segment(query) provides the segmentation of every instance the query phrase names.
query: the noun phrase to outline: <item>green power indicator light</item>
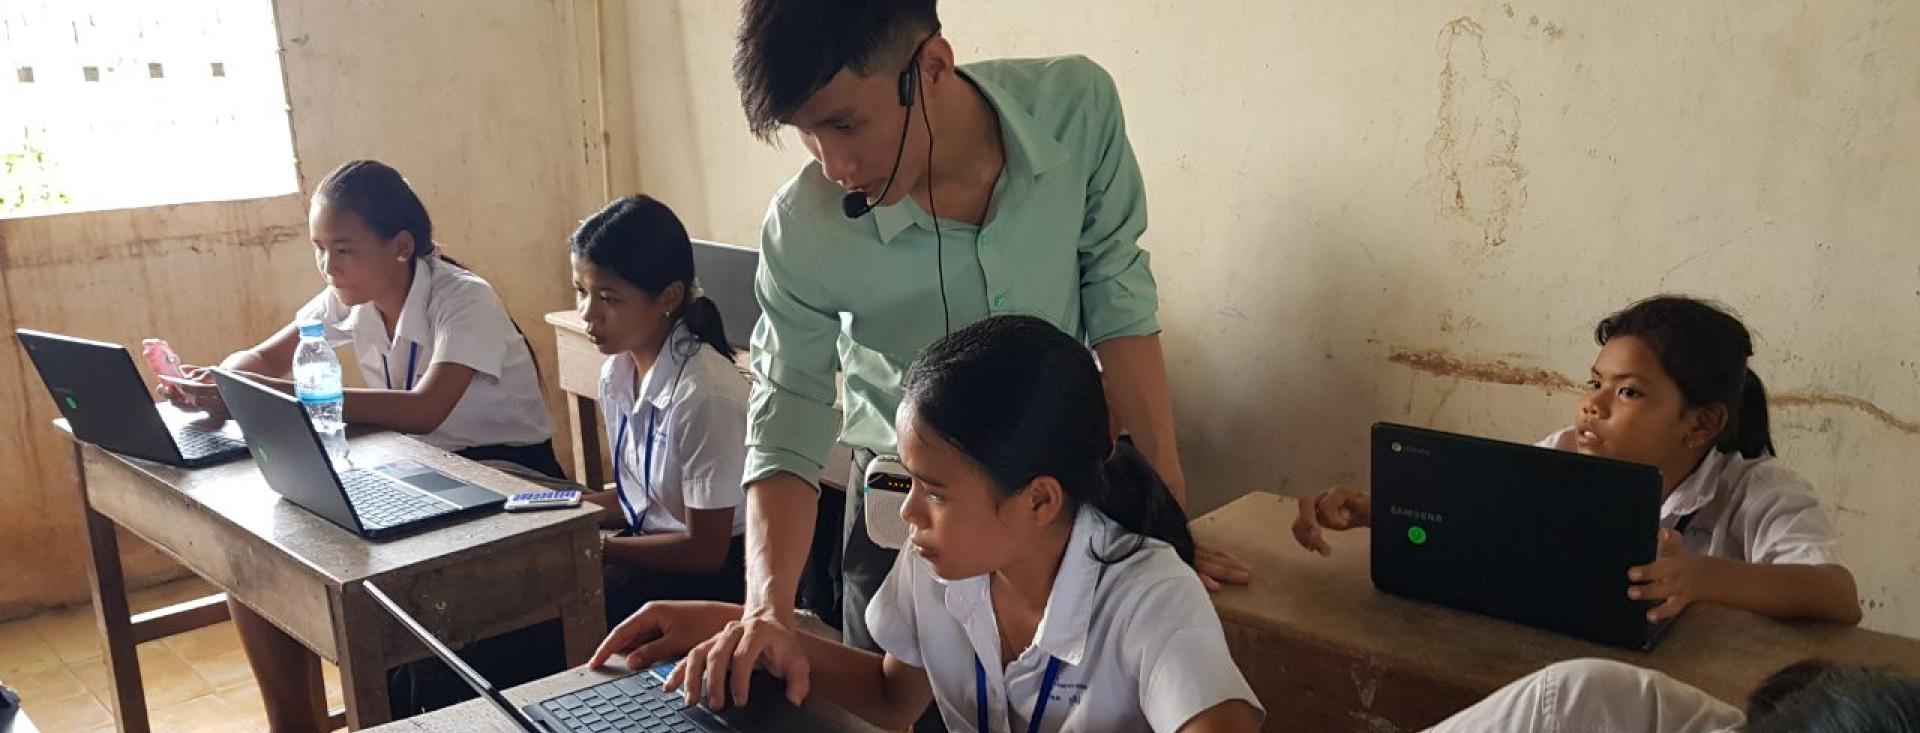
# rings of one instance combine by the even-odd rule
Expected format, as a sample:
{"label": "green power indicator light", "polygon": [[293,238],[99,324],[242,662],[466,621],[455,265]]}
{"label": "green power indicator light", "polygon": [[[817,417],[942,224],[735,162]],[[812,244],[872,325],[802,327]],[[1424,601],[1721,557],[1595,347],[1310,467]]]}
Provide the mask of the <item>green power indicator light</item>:
{"label": "green power indicator light", "polygon": [[1411,526],[1407,531],[1407,537],[1410,542],[1415,545],[1424,545],[1428,538],[1428,534],[1424,528],[1417,526]]}
{"label": "green power indicator light", "polygon": [[71,396],[65,396],[65,405],[70,409],[77,409],[78,407],[77,400]]}

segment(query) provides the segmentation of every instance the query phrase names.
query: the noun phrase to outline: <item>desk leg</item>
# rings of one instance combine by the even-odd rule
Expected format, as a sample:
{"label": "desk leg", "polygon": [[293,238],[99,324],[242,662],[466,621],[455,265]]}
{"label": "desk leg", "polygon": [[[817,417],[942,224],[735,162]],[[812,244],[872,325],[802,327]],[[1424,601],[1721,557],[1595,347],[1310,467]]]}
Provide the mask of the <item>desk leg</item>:
{"label": "desk leg", "polygon": [[382,631],[392,623],[370,597],[356,587],[349,590],[329,590],[339,659],[338,665],[347,711],[347,724],[350,730],[359,730],[391,721],[391,705],[388,693],[387,672],[391,664],[386,650],[381,643]]}
{"label": "desk leg", "polygon": [[574,478],[592,491],[598,491],[605,485],[606,479],[602,466],[601,444],[598,433],[599,421],[596,401],[583,395],[569,395],[569,419],[573,434]]}
{"label": "desk leg", "polygon": [[114,523],[91,508],[82,446],[75,445],[74,454],[79,504],[87,534],[88,569],[92,598],[111,690],[110,698],[117,728],[122,733],[148,733],[149,724],[125,584]]}
{"label": "desk leg", "polygon": [[569,667],[584,665],[607,633],[599,530],[590,526],[573,534],[572,543],[573,569],[576,575],[576,589],[560,607],[566,662]]}

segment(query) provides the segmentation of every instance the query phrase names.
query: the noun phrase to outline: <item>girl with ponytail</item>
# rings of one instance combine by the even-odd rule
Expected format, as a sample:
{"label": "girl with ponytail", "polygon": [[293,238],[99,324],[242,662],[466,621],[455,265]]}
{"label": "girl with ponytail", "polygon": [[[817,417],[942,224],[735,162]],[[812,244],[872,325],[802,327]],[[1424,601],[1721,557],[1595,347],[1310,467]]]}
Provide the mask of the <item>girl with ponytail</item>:
{"label": "girl with ponytail", "polygon": [[615,200],[581,223],[570,239],[573,285],[589,341],[608,357],[600,373],[599,400],[615,463],[613,490],[590,495],[588,500],[603,507],[603,527],[622,530],[603,544],[605,591],[610,626],[653,599],[741,601],[744,591],[744,494],[741,481],[745,458],[747,383],[736,369],[717,306],[699,293],[689,235],[665,204],[644,195]]}
{"label": "girl with ponytail", "polygon": [[[531,348],[490,283],[442,254],[427,208],[407,180],[394,168],[375,160],[353,160],[340,165],[317,183],[310,202],[309,227],[315,267],[327,284],[278,331],[253,347],[230,355],[220,364],[290,393],[295,389],[289,379],[303,324],[322,333],[329,347],[352,346],[363,385],[343,391],[346,421],[407,433],[432,446],[477,461],[502,461],[555,480],[565,479],[552,447],[553,428]],[[318,730],[327,710],[317,704],[322,681],[319,658],[301,643],[240,602],[229,599],[229,610],[260,688],[270,730],[281,733]],[[388,681],[395,712],[408,714],[467,694],[459,679],[430,672],[418,662],[399,669]],[[194,382],[168,383],[162,392],[182,408],[224,413],[224,407],[206,369],[187,367]],[[565,664],[558,654],[545,659],[518,657],[512,669],[482,665],[482,672],[503,684]],[[483,644],[514,643],[497,636]]]}
{"label": "girl with ponytail", "polygon": [[[552,447],[553,424],[547,411],[532,347],[488,282],[443,253],[426,207],[405,178],[394,168],[375,160],[352,160],[333,170],[316,185],[310,204],[309,223],[315,266],[328,285],[294,314],[293,320],[255,347],[230,354],[220,365],[292,394],[290,374],[302,324],[318,324],[329,347],[353,345],[364,387],[344,390],[346,421],[407,433],[435,447],[478,461],[504,461],[555,480],[565,479]],[[206,369],[186,367],[196,382],[163,384],[162,393],[183,408],[225,412]]]}
{"label": "girl with ponytail", "polygon": [[[1658,560],[1629,570],[1629,597],[1650,602],[1649,618],[1655,622],[1671,619],[1693,602],[1718,603],[1777,618],[1813,618],[1855,624],[1862,618],[1853,575],[1839,563],[1837,535],[1806,480],[1774,462],[1764,386],[1746,362],[1753,353],[1752,336],[1739,319],[1715,304],[1688,297],[1665,295],[1645,299],[1600,321],[1593,334],[1600,347],[1586,390],[1576,409],[1574,425],[1546,437],[1539,446],[1652,465],[1664,477]],[[1323,554],[1330,551],[1319,531],[1364,526],[1370,521],[1370,495],[1336,488],[1302,500],[1293,533],[1301,544]]]}
{"label": "girl with ponytail", "polygon": [[1264,714],[1227,651],[1220,623],[1194,569],[1186,518],[1154,471],[1129,445],[1112,441],[1100,375],[1086,347],[1039,318],[1004,315],[979,321],[930,345],[909,368],[895,422],[901,461],[913,480],[901,513],[913,537],[867,609],[867,621],[884,655],[861,650],[759,619],[741,620],[740,607],[724,604],[652,604],[615,629],[594,657],[595,666],[618,653],[634,665],[657,662],[697,641],[668,682],[713,709],[746,702],[750,668],[735,668],[732,659],[757,656],[797,704],[813,690],[884,729],[906,729],[934,702],[948,729],[1049,731],[1254,731]]}

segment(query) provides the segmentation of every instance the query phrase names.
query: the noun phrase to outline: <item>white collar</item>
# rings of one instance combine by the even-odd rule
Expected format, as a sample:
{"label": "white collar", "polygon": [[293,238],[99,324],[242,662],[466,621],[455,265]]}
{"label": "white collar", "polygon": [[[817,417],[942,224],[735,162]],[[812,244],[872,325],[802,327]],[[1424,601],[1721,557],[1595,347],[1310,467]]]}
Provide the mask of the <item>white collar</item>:
{"label": "white collar", "polygon": [[1675,489],[1663,503],[1662,515],[1673,517],[1694,514],[1716,497],[1721,484],[1720,477],[1733,455],[1716,449],[1710,449],[1700,463]]}
{"label": "white collar", "polygon": [[692,335],[690,329],[683,323],[678,323],[669,335],[654,362],[635,391],[635,362],[630,351],[616,354],[612,372],[608,375],[619,392],[634,396],[630,407],[636,409],[642,404],[650,404],[656,408],[664,409],[670,404],[676,380],[686,380],[685,370],[698,368],[692,361],[698,358],[698,350],[705,345]]}

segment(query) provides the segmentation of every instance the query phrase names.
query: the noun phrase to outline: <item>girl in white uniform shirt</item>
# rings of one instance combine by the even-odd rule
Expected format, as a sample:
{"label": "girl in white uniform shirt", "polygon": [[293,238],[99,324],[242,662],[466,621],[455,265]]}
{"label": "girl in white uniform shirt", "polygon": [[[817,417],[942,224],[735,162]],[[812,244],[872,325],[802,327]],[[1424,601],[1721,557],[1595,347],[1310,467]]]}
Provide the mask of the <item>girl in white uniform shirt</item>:
{"label": "girl in white uniform shirt", "polygon": [[[396,170],[376,161],[362,160],[345,163],[319,182],[309,214],[317,264],[330,285],[297,311],[293,321],[259,345],[226,357],[225,368],[251,373],[291,394],[291,381],[269,378],[290,373],[301,322],[321,322],[330,346],[353,345],[365,387],[345,391],[345,417],[349,423],[377,426],[411,434],[430,445],[476,460],[503,459],[555,478],[564,478],[552,448],[553,425],[546,408],[530,347],[488,282],[438,252],[425,206]],[[218,393],[209,386],[188,396],[199,407],[217,407]]]}
{"label": "girl in white uniform shirt", "polygon": [[1432,728],[1426,733],[1597,733],[1614,731],[1640,733],[1910,733],[1920,729],[1920,681],[1893,670],[1839,664],[1817,659],[1802,660],[1776,672],[1750,692],[1744,711],[1659,672],[1611,660],[1581,659],[1554,664],[1514,682]]}
{"label": "girl in white uniform shirt", "polygon": [[[221,364],[292,393],[291,381],[268,377],[289,374],[301,322],[321,321],[330,346],[353,345],[366,388],[345,390],[345,420],[409,433],[431,445],[476,460],[501,459],[558,479],[564,478],[552,448],[552,427],[529,346],[488,283],[437,252],[426,207],[396,170],[373,160],[343,163],[318,184],[311,203],[309,221],[317,265],[329,286],[298,311],[294,321],[260,344],[227,357]],[[273,731],[313,731],[324,714],[309,691],[321,689],[318,659],[300,643],[241,604],[228,603],[264,698]],[[183,406],[222,410],[211,384],[169,392]],[[401,713],[417,709],[407,694],[395,694]],[[187,373],[205,378],[204,370],[190,368]],[[396,685],[410,694],[414,684]]]}
{"label": "girl in white uniform shirt", "polygon": [[744,593],[744,494],[741,480],[745,457],[747,381],[734,366],[717,305],[697,293],[691,243],[684,226],[664,204],[643,195],[616,200],[582,223],[571,239],[573,283],[589,340],[608,357],[601,372],[599,399],[614,457],[616,490],[588,497],[605,509],[603,527],[623,530],[604,542],[605,592],[610,627],[654,599],[741,601]]}
{"label": "girl in white uniform shirt", "polygon": [[[1693,602],[1717,603],[1777,618],[1806,618],[1858,624],[1861,614],[1854,578],[1840,563],[1836,534],[1806,480],[1774,462],[1762,381],[1745,365],[1753,349],[1748,331],[1736,318],[1714,305],[1685,297],[1661,296],[1644,300],[1601,321],[1594,334],[1600,346],[1586,394],[1578,403],[1574,425],[1549,436],[1538,445],[1656,466],[1664,479],[1657,561],[1629,569],[1629,597],[1656,602],[1648,617],[1655,622],[1672,618]],[[1319,534],[1321,528],[1341,529],[1369,524],[1370,495],[1337,488],[1303,499],[1293,532],[1304,546],[1324,554],[1331,551]]]}
{"label": "girl in white uniform shirt", "polygon": [[930,345],[908,370],[896,423],[903,464],[913,480],[900,515],[912,529],[912,552],[901,552],[866,614],[883,656],[791,630],[789,624],[753,619],[742,623],[740,608],[730,604],[652,604],[616,629],[595,655],[596,665],[618,652],[634,664],[666,658],[700,640],[668,681],[714,709],[746,701],[749,666],[729,667],[737,655],[757,656],[797,703],[812,691],[885,729],[905,729],[934,701],[947,728],[957,731],[1255,731],[1262,710],[1229,655],[1218,618],[1191,564],[1193,548],[1185,517],[1150,467],[1129,445],[1112,442],[1100,376],[1086,347],[1038,318],[1004,315],[975,323]]}

